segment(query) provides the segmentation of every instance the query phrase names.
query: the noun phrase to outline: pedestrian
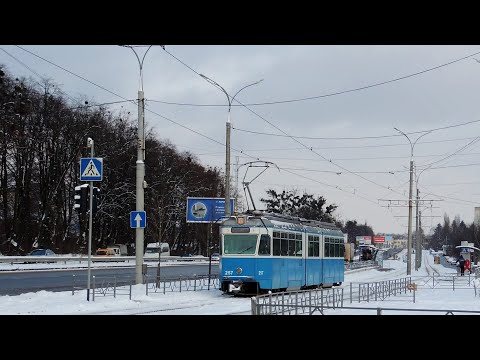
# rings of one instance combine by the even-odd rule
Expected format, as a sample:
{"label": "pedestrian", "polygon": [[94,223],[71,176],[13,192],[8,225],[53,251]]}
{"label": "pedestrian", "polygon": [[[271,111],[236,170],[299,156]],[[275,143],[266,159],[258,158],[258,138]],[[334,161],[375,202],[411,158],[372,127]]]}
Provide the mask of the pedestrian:
{"label": "pedestrian", "polygon": [[464,259],[462,255],[460,255],[457,261],[457,265],[459,266],[460,270],[460,275],[463,276],[464,276],[465,259]]}

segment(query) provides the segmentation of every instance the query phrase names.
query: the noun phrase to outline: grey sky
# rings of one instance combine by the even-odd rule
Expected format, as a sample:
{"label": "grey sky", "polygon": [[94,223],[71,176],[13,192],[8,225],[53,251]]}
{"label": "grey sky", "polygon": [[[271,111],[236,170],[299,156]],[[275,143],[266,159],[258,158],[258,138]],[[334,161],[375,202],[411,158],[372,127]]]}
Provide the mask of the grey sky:
{"label": "grey sky", "polygon": [[[344,220],[356,219],[360,223],[367,222],[377,232],[406,232],[408,207],[389,208],[377,199],[408,199],[410,145],[404,136],[351,140],[315,139],[299,138],[297,142],[290,138],[249,133],[240,130],[282,135],[272,124],[288,134],[295,136],[328,138],[397,135],[394,126],[407,133],[444,127],[479,120],[480,64],[477,55],[444,67],[392,83],[348,93],[305,101],[248,107],[263,118],[240,106],[232,106],[232,175],[234,181],[236,156],[241,164],[258,158],[276,163],[282,170],[269,169],[250,185],[258,208],[264,208],[260,200],[267,188],[306,191],[338,205],[337,215]],[[166,44],[166,50],[192,68],[216,81],[232,95],[244,86],[261,79],[265,80],[241,92],[236,98],[244,104],[268,102],[324,95],[362,87],[419,72],[479,52],[480,46],[246,46],[177,46]],[[209,107],[169,105],[152,100],[182,103],[227,105],[227,98],[224,94],[159,47],[153,47],[146,56],[144,66],[144,89],[147,102],[146,122],[161,139],[168,139],[181,151],[192,151],[204,165],[225,168],[225,147],[185,129],[148,111],[153,111],[224,144],[227,108],[223,106]],[[470,146],[445,160],[434,164],[419,176],[420,196],[425,199],[444,199],[422,209],[422,224],[425,231],[442,220],[444,212],[452,219],[457,215],[467,222],[473,222],[474,206],[480,206],[479,156],[480,152],[480,121],[469,124],[435,131],[421,138],[414,148],[414,159],[420,173],[422,166],[442,159],[473,141]],[[114,46],[21,46],[127,99],[136,99],[139,85],[137,59],[130,49]],[[12,45],[0,46],[40,75],[60,84],[64,92],[77,99],[87,98],[97,103],[123,100]],[[3,51],[0,51],[0,63],[16,76],[38,77]],[[124,103],[123,107],[136,119],[136,105]],[[245,180],[250,181],[260,170],[250,169]],[[408,135],[413,142],[423,133]],[[239,179],[243,179],[246,167],[240,168]],[[351,174],[347,172],[369,171],[374,173]],[[138,52],[141,57],[145,49],[139,47]],[[110,107],[119,110],[122,103]]]}

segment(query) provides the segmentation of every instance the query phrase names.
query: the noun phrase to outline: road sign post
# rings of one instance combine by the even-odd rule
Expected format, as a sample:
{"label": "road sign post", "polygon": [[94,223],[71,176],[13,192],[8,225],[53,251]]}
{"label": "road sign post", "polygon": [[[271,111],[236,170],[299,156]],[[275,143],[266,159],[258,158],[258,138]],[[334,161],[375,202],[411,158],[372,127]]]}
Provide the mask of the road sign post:
{"label": "road sign post", "polygon": [[91,250],[93,206],[93,181],[103,181],[103,158],[94,158],[94,140],[90,136],[87,140],[87,145],[91,150],[91,158],[80,158],[80,181],[89,181],[89,225],[88,252],[88,259],[87,282],[87,301],[89,301],[90,295],[91,260]]}

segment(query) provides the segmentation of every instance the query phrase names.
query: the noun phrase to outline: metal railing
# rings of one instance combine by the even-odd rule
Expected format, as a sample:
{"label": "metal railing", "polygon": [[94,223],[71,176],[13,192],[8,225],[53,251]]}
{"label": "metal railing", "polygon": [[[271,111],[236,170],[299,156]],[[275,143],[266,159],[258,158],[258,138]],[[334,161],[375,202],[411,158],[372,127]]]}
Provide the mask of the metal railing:
{"label": "metal railing", "polygon": [[[88,263],[88,255],[83,255],[81,256],[0,256],[0,263],[20,264],[41,263],[62,263],[66,264],[68,261]],[[91,256],[91,262],[135,262],[136,260],[135,256]],[[210,257],[198,256],[191,257],[171,256],[162,256],[160,261],[186,261],[190,262],[199,261],[208,261]],[[144,258],[145,262],[158,262],[158,259],[150,258]]]}
{"label": "metal railing", "polygon": [[334,308],[343,307],[343,288],[329,288],[327,289],[317,289],[302,291],[285,292],[272,294],[271,292],[267,295],[263,295],[251,298],[251,315],[289,315],[312,314],[317,311],[322,313],[325,306]]}
{"label": "metal railing", "polygon": [[[465,314],[471,314],[480,315],[480,311],[471,310],[449,309],[434,309],[412,308],[400,308],[378,307],[363,307],[347,306],[341,307],[342,311],[347,310],[343,313],[346,315],[348,314],[348,310],[355,310],[356,315],[360,311],[364,311],[366,312],[371,311],[375,311],[377,315],[388,315],[384,312],[393,312],[392,316],[397,312],[413,313],[417,312],[426,313],[432,313],[436,314],[438,313],[446,315]],[[328,309],[338,309],[337,307],[329,306],[324,306],[323,310]],[[324,312],[319,313],[324,315]]]}
{"label": "metal railing", "polygon": [[437,275],[433,274],[429,276],[411,276],[412,280],[416,283],[418,288],[425,289],[445,289],[454,291],[460,289],[469,289],[476,288],[475,284],[476,276],[470,274],[463,276],[458,275],[460,274]]}
{"label": "metal railing", "polygon": [[146,295],[153,291],[154,293],[161,292],[164,294],[168,292],[197,291],[219,289],[219,280],[218,276],[214,276],[202,275],[195,275],[191,277],[183,277],[175,279],[161,281],[158,276],[151,276],[145,275],[145,281]]}
{"label": "metal railing", "polygon": [[357,261],[346,263],[345,262],[345,267],[344,267],[346,271],[351,270],[353,270],[363,268],[371,268],[379,266],[377,262],[372,260],[367,260],[369,261]]}
{"label": "metal railing", "polygon": [[405,298],[409,301],[415,302],[415,291],[411,285],[411,280],[408,276],[407,278],[370,283],[350,283],[348,289],[350,290],[345,294],[345,287],[338,287],[319,289],[274,293],[252,297],[251,304],[251,309],[252,315],[289,315],[312,314],[318,311],[323,314],[323,310],[327,307],[334,308],[344,308],[344,302],[349,301],[350,303],[357,302],[384,301],[390,297],[395,296],[397,302],[399,297]]}
{"label": "metal railing", "polygon": [[[218,277],[211,276],[209,280],[208,275],[197,275],[190,277],[184,277],[173,279],[169,279],[160,281],[159,277],[144,275],[144,279],[145,293],[147,296],[151,293],[158,293],[192,291],[215,290],[219,289],[219,281]],[[95,296],[111,296],[116,297],[119,295],[128,295],[130,300],[132,299],[132,286],[135,285],[135,278],[131,276],[92,276],[91,285],[92,300],[95,301]],[[87,289],[87,277],[72,275],[72,296],[77,291],[83,291]]]}

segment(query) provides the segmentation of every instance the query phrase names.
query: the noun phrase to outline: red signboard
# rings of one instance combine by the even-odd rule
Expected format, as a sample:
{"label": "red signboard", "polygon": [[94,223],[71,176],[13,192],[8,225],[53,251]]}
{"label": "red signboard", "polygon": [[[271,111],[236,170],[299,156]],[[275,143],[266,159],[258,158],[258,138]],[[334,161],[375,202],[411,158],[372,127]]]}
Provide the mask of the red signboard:
{"label": "red signboard", "polygon": [[374,236],[373,238],[373,242],[385,242],[385,236]]}

